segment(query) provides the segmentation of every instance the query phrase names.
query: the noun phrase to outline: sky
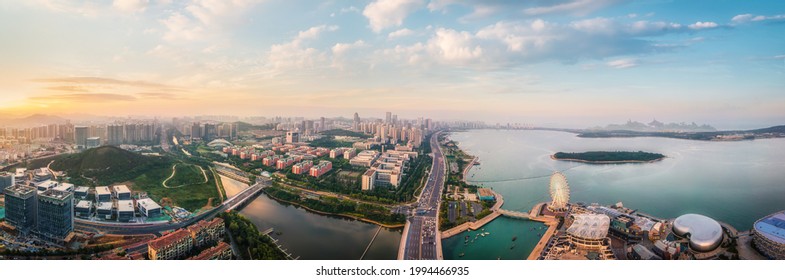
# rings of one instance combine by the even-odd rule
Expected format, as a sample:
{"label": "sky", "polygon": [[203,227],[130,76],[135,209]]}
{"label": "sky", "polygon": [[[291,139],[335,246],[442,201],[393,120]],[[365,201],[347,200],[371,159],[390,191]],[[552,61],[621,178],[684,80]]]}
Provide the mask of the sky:
{"label": "sky", "polygon": [[250,0],[32,0],[0,1],[0,118],[33,114],[152,115],[158,116],[203,115],[349,117],[356,111],[363,117],[383,117],[386,111],[396,112],[401,118],[429,117],[445,120],[474,120],[582,127],[624,122],[628,120],[707,123],[722,128],[746,128],[785,124],[785,1],[665,0],[543,0],[521,1],[491,0],[374,0],[370,1]]}

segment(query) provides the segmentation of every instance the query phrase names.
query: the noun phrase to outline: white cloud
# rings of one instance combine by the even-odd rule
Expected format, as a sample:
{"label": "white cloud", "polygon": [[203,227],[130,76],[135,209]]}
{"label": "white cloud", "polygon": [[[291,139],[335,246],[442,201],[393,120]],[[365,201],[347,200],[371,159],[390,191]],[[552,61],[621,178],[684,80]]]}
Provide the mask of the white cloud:
{"label": "white cloud", "polygon": [[306,30],[298,32],[298,34],[292,41],[285,43],[272,45],[268,54],[268,60],[269,64],[274,70],[279,72],[288,69],[305,69],[314,68],[321,64],[324,64],[327,59],[327,54],[312,47],[305,46],[308,41],[316,38],[322,33],[326,31],[334,31],[339,28],[336,26],[321,25],[312,27]]}
{"label": "white cloud", "polygon": [[373,31],[377,33],[386,28],[402,25],[405,18],[411,13],[423,7],[425,4],[424,0],[378,0],[367,5],[363,11],[364,16],[369,19],[370,26]]}
{"label": "white cloud", "polygon": [[[652,38],[674,33],[699,32],[719,27],[715,22],[700,22],[690,25],[668,22],[639,21],[628,23],[612,18],[592,18],[565,23],[551,22],[540,19],[511,22],[501,21],[480,29],[476,33],[442,28],[436,29],[427,41],[405,46],[400,45],[380,53],[393,61],[403,61],[425,65],[433,63],[440,64],[453,64],[483,68],[500,68],[536,62],[553,60],[571,63],[584,59],[600,59],[669,50],[689,46],[685,45],[664,44]],[[632,59],[618,59],[607,63],[610,67],[625,68],[636,66],[639,61]]]}
{"label": "white cloud", "polygon": [[338,56],[342,56],[348,51],[366,46],[366,43],[362,40],[358,40],[352,43],[336,43],[331,49],[333,55]]}
{"label": "white cloud", "polygon": [[483,50],[474,40],[474,36],[468,32],[442,28],[436,30],[435,36],[428,41],[428,49],[446,62],[463,62],[478,58],[482,56]]}
{"label": "white cloud", "polygon": [[627,58],[628,59],[619,59],[610,61],[606,63],[607,66],[618,69],[622,69],[635,67],[639,65],[639,61],[635,59],[631,59]]}
{"label": "white cloud", "polygon": [[165,19],[160,21],[168,28],[164,34],[164,39],[171,41],[183,39],[186,40],[198,40],[205,39],[204,36],[208,34],[220,34],[223,29],[227,26],[241,18],[240,16],[251,7],[262,0],[193,0],[180,11],[172,11],[170,15]]}
{"label": "white cloud", "polygon": [[690,24],[688,27],[691,29],[697,30],[702,29],[711,29],[719,27],[720,26],[716,23],[714,22],[700,22],[700,21],[693,24]]}
{"label": "white cloud", "polygon": [[410,36],[414,34],[414,31],[411,30],[407,28],[403,28],[389,33],[388,35],[388,39],[394,39],[402,37]]}
{"label": "white cloud", "polygon": [[592,12],[610,5],[622,2],[622,0],[573,0],[565,3],[555,4],[556,5],[533,7],[524,9],[524,13],[528,15],[539,15],[559,13],[565,13],[579,15],[586,15]]}
{"label": "white cloud", "polygon": [[161,20],[161,22],[167,29],[163,38],[168,41],[187,40],[195,40],[201,38],[204,31],[204,29],[201,25],[197,24],[190,18],[178,12],[172,13],[168,18]]}
{"label": "white cloud", "polygon": [[741,14],[734,16],[731,20],[736,23],[758,22],[763,21],[785,21],[785,14],[774,15],[770,16],[759,15],[747,14]]}
{"label": "white cloud", "polygon": [[113,0],[113,6],[117,9],[126,12],[140,12],[144,11],[149,3],[149,0]]}

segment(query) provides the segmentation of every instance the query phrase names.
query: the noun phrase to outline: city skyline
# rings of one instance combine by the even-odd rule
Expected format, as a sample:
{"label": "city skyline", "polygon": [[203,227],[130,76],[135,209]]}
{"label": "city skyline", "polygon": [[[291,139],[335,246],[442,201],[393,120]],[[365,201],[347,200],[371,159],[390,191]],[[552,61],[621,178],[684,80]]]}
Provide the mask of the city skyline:
{"label": "city skyline", "polygon": [[93,2],[41,0],[0,4],[2,18],[0,56],[5,63],[0,69],[0,115],[20,118],[31,114],[119,116],[140,115],[171,117],[183,115],[302,116],[309,118],[359,115],[383,118],[385,111],[395,111],[402,118],[431,117],[444,120],[479,120],[491,123],[532,123],[583,128],[628,120],[706,123],[727,129],[765,127],[785,123],[785,97],[781,93],[785,83],[785,52],[780,38],[785,22],[785,4],[768,1],[754,1],[742,6],[729,1],[653,1],[569,0],[550,2],[508,3],[504,1],[393,0],[363,1],[153,1],[125,0]]}

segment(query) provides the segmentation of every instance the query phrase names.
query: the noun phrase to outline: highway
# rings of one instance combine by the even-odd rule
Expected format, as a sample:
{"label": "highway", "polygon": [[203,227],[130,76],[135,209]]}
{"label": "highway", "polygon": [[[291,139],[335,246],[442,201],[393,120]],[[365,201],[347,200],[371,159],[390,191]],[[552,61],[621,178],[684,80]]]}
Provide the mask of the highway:
{"label": "highway", "polygon": [[410,260],[433,260],[442,259],[441,246],[441,240],[439,236],[438,225],[438,211],[441,200],[441,193],[444,186],[446,168],[443,155],[438,142],[438,136],[441,132],[437,132],[432,135],[430,141],[434,159],[428,180],[417,202],[416,207],[407,219],[404,235],[401,241],[402,243],[399,249],[399,259]]}
{"label": "highway", "polygon": [[101,232],[109,234],[129,235],[148,234],[154,234],[160,236],[160,232],[182,228],[189,226],[203,219],[211,219],[220,213],[229,210],[234,210],[238,208],[265,188],[271,185],[270,179],[258,179],[257,183],[225,201],[219,206],[202,213],[186,221],[178,223],[142,224],[102,223],[79,219],[74,219],[74,228],[77,230],[92,232]]}

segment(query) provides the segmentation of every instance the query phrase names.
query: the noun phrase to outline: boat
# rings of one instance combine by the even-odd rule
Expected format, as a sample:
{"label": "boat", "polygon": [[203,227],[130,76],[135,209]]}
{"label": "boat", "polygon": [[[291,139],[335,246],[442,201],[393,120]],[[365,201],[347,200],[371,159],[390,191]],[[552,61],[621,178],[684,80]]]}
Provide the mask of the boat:
{"label": "boat", "polygon": [[516,245],[515,244],[512,244],[511,248],[510,246],[510,250],[514,249]]}
{"label": "boat", "polygon": [[512,239],[513,242],[517,240],[517,236],[514,236]]}
{"label": "boat", "polygon": [[463,252],[459,254],[459,257],[464,257],[465,256],[465,252],[464,254]]}

